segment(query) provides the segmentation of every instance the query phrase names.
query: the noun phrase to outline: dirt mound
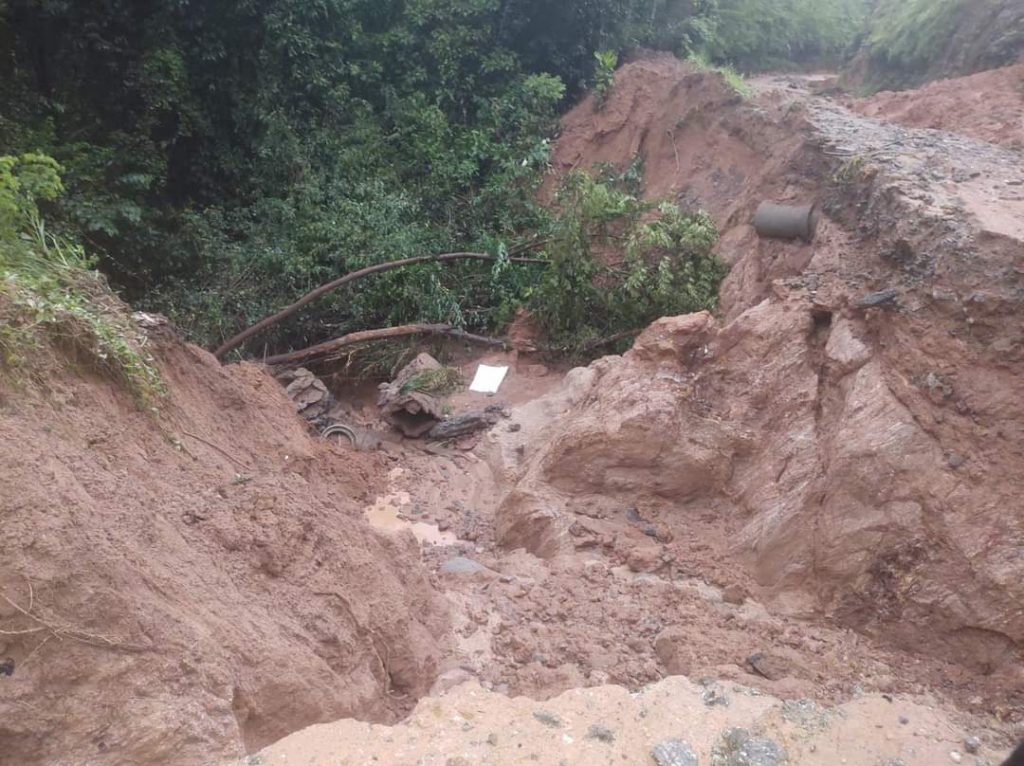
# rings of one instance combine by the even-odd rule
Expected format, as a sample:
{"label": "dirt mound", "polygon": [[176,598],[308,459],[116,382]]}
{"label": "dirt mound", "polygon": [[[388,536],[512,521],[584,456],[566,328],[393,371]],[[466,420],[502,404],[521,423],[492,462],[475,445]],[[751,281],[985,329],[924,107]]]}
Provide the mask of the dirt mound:
{"label": "dirt mound", "polygon": [[853,100],[849,104],[850,108],[867,116],[894,122],[910,127],[937,129],[959,133],[985,141],[1024,151],[1024,63],[964,77],[931,82],[918,90],[879,93],[869,98]]}
{"label": "dirt mound", "polygon": [[712,215],[721,228],[749,202],[749,193],[764,185],[764,176],[778,170],[765,162],[769,156],[787,157],[787,149],[800,145],[799,136],[768,116],[763,109],[744,101],[718,73],[700,71],[668,54],[652,56],[627,64],[616,73],[614,84],[601,108],[590,95],[563,118],[561,134],[552,151],[552,173],[541,192],[550,197],[561,175],[572,169],[592,170],[596,165],[609,164],[624,172],[638,157],[643,163],[643,193],[646,198],[670,198],[687,207],[701,207]]}
{"label": "dirt mound", "polygon": [[0,389],[0,448],[3,564],[0,568],[0,656],[11,675],[0,675],[0,761],[12,764],[200,763],[258,748],[306,724],[349,716],[392,722],[430,687],[448,623],[420,567],[418,549],[411,535],[382,537],[368,527],[361,513],[382,473],[379,456],[346,452],[344,458],[312,439],[278,384],[258,368],[246,364],[223,369],[209,354],[166,337],[152,341],[170,392],[158,416],[138,411],[127,393],[70,366],[39,385]]}

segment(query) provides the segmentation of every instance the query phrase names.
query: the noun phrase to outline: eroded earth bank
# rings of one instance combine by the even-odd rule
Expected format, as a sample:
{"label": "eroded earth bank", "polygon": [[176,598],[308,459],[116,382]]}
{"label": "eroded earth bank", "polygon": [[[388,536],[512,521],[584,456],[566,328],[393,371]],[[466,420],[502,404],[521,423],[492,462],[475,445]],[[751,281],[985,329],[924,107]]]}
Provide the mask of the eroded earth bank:
{"label": "eroded earth bank", "polygon": [[[567,116],[553,156],[553,175],[607,161],[623,168],[643,157],[645,194],[705,208],[723,232],[718,252],[730,266],[717,312],[659,319],[627,351],[566,372],[519,351],[483,357],[512,367],[495,398],[459,393],[455,405],[499,404],[504,416],[476,443],[432,447],[360,437],[355,448],[312,437],[277,381],[254,365],[221,366],[159,325],[149,331],[171,391],[165,413],[154,419],[109,385],[69,366],[24,391],[3,390],[0,417],[5,468],[0,656],[10,657],[14,672],[0,679],[0,761],[13,764],[218,763],[245,755],[249,764],[689,763],[685,749],[705,763],[997,764],[1024,722],[1024,321],[1024,159],[1011,141],[979,129],[936,131],[888,122],[885,103],[840,105],[820,95],[816,78],[761,78],[747,100],[718,77],[657,56],[623,66],[603,110],[586,100]],[[760,200],[822,205],[818,237],[809,244],[758,239],[750,223]],[[378,411],[353,395],[347,419],[364,435],[382,430]]]}

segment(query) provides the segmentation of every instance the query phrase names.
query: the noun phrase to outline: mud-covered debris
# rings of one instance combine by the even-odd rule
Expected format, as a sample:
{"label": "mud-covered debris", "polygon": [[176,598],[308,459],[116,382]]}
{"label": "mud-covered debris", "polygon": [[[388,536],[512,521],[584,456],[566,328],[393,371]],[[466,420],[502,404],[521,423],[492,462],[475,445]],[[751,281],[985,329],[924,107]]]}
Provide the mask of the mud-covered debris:
{"label": "mud-covered debris", "polygon": [[324,383],[309,370],[305,368],[298,368],[293,370],[287,370],[278,376],[278,380],[285,385],[285,392],[295,404],[296,410],[302,418],[316,425],[326,425],[325,419],[335,401]]}
{"label": "mud-covered debris", "polygon": [[655,763],[659,766],[698,766],[699,761],[697,756],[689,744],[681,740],[675,739],[670,739],[657,744],[652,748],[651,755]]}
{"label": "mud-covered debris", "polygon": [[611,743],[614,742],[615,738],[614,732],[609,728],[601,724],[595,724],[590,726],[587,735],[587,739],[592,739],[607,743]]}
{"label": "mud-covered debris", "polygon": [[444,407],[442,401],[432,394],[407,385],[411,381],[426,374],[442,370],[443,366],[429,354],[422,353],[400,371],[391,383],[382,383],[379,388],[378,405],[381,409],[381,416],[406,436],[412,438],[418,438],[424,435],[442,420]]}
{"label": "mud-covered debris", "polygon": [[748,730],[740,728],[729,728],[722,733],[722,740],[712,751],[712,766],[779,766],[788,762],[787,752],[771,739],[752,736]]}
{"label": "mud-covered debris", "polygon": [[740,585],[734,583],[727,586],[722,590],[722,600],[726,603],[737,605],[743,604],[747,596],[746,590]]}

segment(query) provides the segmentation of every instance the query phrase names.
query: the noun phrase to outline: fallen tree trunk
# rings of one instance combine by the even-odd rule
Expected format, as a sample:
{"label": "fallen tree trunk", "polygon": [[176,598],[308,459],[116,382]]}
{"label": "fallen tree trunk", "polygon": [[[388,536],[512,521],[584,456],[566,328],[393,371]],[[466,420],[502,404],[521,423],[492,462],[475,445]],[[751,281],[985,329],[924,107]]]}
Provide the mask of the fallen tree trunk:
{"label": "fallen tree trunk", "polygon": [[[309,292],[293,303],[274,314],[266,317],[229,339],[214,351],[214,355],[219,359],[251,338],[285,319],[318,298],[345,285],[365,277],[378,273],[420,263],[453,261],[458,260],[498,260],[499,256],[473,252],[461,252],[438,255],[420,256],[377,264],[352,272]],[[547,263],[546,259],[511,257],[510,261],[518,263]],[[535,242],[528,247],[537,246]]]}
{"label": "fallen tree trunk", "polygon": [[416,335],[442,335],[490,346],[505,346],[504,342],[498,339],[471,334],[446,324],[415,324],[356,332],[303,349],[266,358],[263,362],[269,366],[292,365],[305,362],[313,358],[327,356],[346,347],[363,343]]}

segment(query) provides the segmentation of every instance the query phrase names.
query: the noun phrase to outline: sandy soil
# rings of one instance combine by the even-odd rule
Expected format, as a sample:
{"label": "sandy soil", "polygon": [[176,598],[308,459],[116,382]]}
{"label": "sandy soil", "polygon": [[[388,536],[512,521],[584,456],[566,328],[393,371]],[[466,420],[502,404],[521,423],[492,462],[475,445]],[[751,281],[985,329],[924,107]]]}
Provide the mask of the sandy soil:
{"label": "sandy soil", "polygon": [[579,688],[544,702],[490,693],[473,684],[463,685],[440,697],[423,700],[410,719],[395,727],[373,727],[352,720],[317,726],[291,736],[260,754],[261,766],[293,766],[297,764],[388,764],[392,766],[467,766],[471,764],[614,765],[644,766],[685,762],[657,760],[651,755],[671,742],[682,743],[703,763],[723,762],[731,754],[723,734],[737,727],[748,730],[756,739],[770,741],[788,756],[789,763],[811,766],[872,766],[901,763],[907,766],[931,766],[961,762],[996,763],[1006,751],[983,742],[974,756],[966,754],[961,724],[930,700],[864,695],[835,708],[823,708],[809,701],[785,702],[736,684],[710,682],[702,687],[679,677],[667,679],[632,695],[620,687]]}

